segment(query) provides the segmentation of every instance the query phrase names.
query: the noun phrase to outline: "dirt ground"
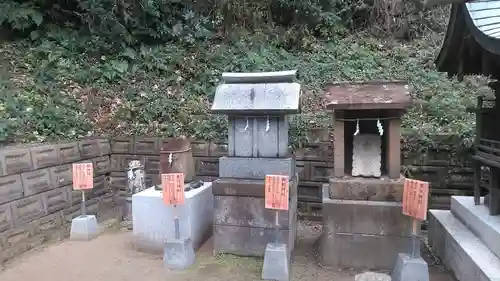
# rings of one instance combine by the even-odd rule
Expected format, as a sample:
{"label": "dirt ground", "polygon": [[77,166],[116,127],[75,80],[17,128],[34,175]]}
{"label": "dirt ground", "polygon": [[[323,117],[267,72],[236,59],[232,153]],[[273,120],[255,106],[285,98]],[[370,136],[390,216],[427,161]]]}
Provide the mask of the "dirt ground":
{"label": "dirt ground", "polygon": [[[107,231],[91,242],[80,242],[66,241],[49,245],[37,250],[29,252],[6,266],[4,271],[0,273],[0,281],[10,281],[29,280],[35,278],[39,281],[51,281],[60,279],[67,281],[135,281],[139,280],[144,281],[172,280],[179,281],[240,281],[261,280],[260,275],[263,260],[225,255],[212,257],[211,239],[198,251],[196,264],[186,271],[169,271],[163,268],[161,256],[153,256],[135,251],[132,246],[132,234],[128,231],[116,229],[112,231]],[[299,222],[299,239],[294,256],[294,261],[292,269],[293,280],[316,280],[353,281],[357,272],[350,270],[333,270],[319,266],[316,260],[314,245],[321,231],[321,225],[314,222]],[[431,281],[454,281],[454,279],[431,259],[429,254],[424,254],[430,265]]]}

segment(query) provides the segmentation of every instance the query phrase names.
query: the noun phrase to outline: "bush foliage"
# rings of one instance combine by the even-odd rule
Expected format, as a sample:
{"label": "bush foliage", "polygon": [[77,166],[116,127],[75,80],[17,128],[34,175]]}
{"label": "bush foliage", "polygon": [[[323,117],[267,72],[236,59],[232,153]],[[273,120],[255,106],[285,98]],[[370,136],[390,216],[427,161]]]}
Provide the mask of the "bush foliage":
{"label": "bush foliage", "polygon": [[[0,3],[0,24],[15,36],[0,46],[2,56],[0,72],[0,143],[58,140],[94,135],[134,134],[167,136],[186,134],[198,139],[221,140],[227,135],[225,117],[210,114],[210,104],[221,73],[227,71],[267,71],[298,69],[300,81],[304,88],[304,113],[293,117],[291,140],[296,147],[306,142],[308,128],[328,126],[329,121],[319,99],[327,82],[344,81],[405,79],[409,81],[416,104],[404,118],[404,128],[418,139],[410,139],[419,150],[430,146],[431,136],[437,133],[455,134],[464,137],[465,145],[470,139],[474,125],[472,116],[465,113],[465,107],[474,105],[477,94],[491,94],[483,77],[467,77],[462,83],[435,71],[433,61],[439,48],[445,24],[444,10],[427,11],[420,9],[418,4],[393,1],[260,0],[256,1],[228,0],[206,1],[151,0],[129,1],[93,0],[6,0]],[[403,41],[380,35],[399,32]]]}

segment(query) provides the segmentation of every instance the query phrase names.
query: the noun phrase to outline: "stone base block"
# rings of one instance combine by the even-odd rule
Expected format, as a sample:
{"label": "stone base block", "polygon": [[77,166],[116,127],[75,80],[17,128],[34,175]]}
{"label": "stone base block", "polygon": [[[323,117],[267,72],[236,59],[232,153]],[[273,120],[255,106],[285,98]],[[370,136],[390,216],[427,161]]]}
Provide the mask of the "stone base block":
{"label": "stone base block", "polygon": [[186,269],[194,263],[195,259],[195,253],[193,245],[192,240],[188,238],[189,239],[176,239],[166,242],[164,251],[164,255],[163,259],[165,267],[169,269]]}
{"label": "stone base block", "polygon": [[[255,256],[260,257],[264,256],[267,244],[275,241],[275,229],[269,228],[244,227],[238,226],[214,225],[214,234],[213,238],[214,244],[214,255],[222,253],[244,256]],[[289,256],[294,248],[296,233],[296,219],[288,230],[278,230],[278,243],[286,244]]]}
{"label": "stone base block", "polygon": [[77,217],[72,220],[70,236],[70,240],[88,241],[93,239],[97,237],[99,233],[99,229],[96,217],[93,215],[82,215]]}
{"label": "stone base block", "polygon": [[400,253],[398,256],[394,269],[391,275],[393,281],[429,281],[429,272],[427,263],[421,258],[411,258],[408,254]]}
{"label": "stone base block", "polygon": [[295,160],[292,158],[257,158],[235,157],[221,157],[219,160],[219,176],[222,178],[231,178],[254,179],[264,179],[266,175],[288,175],[291,179],[295,174]]}
{"label": "stone base block", "polygon": [[371,178],[349,177],[338,178],[334,177],[330,178],[328,186],[323,196],[333,199],[359,200],[382,201],[402,202],[402,197],[404,182],[404,178],[402,175],[399,180],[394,180],[387,177],[377,178]]}
{"label": "stone base block", "polygon": [[190,237],[196,250],[211,236],[213,221],[213,212],[214,204],[212,192],[211,183],[205,183],[204,186],[185,192],[185,203],[176,207],[164,205],[162,198],[162,191],[157,190],[153,187],[133,195],[132,200],[133,228],[134,244],[137,250],[154,254],[163,254],[165,243],[175,238],[174,218],[178,217],[180,222],[179,229],[180,233],[180,237]]}
{"label": "stone base block", "polygon": [[383,273],[369,272],[364,272],[366,273],[357,274],[355,277],[355,281],[391,281],[391,277],[388,275]]}
{"label": "stone base block", "polygon": [[[214,219],[213,221],[215,225],[233,225],[243,227],[272,228],[276,228],[276,210],[266,209],[265,206],[265,198],[231,196],[214,196]],[[288,230],[296,218],[297,212],[297,197],[295,196],[289,200],[289,210],[280,210],[278,214],[278,229]]]}
{"label": "stone base block", "polygon": [[[323,196],[322,214],[323,218],[323,234],[321,239],[320,258],[323,265],[327,266],[356,268],[383,269],[391,270],[399,253],[411,251],[411,239],[409,235],[411,228],[411,220],[401,212],[401,204],[396,202],[345,200],[330,199]],[[323,192],[327,196],[328,192]]]}
{"label": "stone base block", "polygon": [[371,269],[384,270],[391,270],[397,257],[400,252],[406,252],[410,251],[411,243],[411,238],[407,237],[384,236],[380,235],[352,234],[340,234],[342,233],[331,234],[323,229],[324,233],[321,239],[320,255],[321,265],[328,266],[342,268]]}
{"label": "stone base block", "polygon": [[262,280],[269,280],[288,281],[290,278],[290,261],[286,244],[280,244],[270,243],[266,245],[262,274]]}
{"label": "stone base block", "polygon": [[402,214],[402,204],[397,202],[377,201],[329,199],[328,194],[327,187],[324,187],[323,194],[323,203],[322,210],[324,227],[333,233],[381,235],[386,236],[400,236],[398,237],[408,236],[411,231],[411,221],[409,217]]}
{"label": "stone base block", "polygon": [[[214,195],[227,196],[255,197],[261,198],[265,198],[265,179],[249,179],[227,178],[219,178],[212,182],[212,191]],[[298,175],[294,175],[290,180],[289,187],[289,194],[291,198],[297,194]]]}

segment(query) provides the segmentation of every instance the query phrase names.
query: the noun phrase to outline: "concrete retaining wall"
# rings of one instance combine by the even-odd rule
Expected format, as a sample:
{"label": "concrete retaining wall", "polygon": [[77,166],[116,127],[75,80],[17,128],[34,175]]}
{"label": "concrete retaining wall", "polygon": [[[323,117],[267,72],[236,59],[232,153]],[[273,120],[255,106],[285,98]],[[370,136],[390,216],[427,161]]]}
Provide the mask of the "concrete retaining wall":
{"label": "concrete retaining wall", "polygon": [[114,215],[113,193],[109,187],[108,179],[110,168],[110,142],[105,139],[87,139],[79,141],[51,144],[12,146],[0,149],[0,265],[9,260],[45,242],[64,238],[68,236],[71,220],[80,214],[80,207],[81,193],[72,190],[72,163],[83,162],[92,162],[94,166],[94,189],[87,193],[87,207],[89,213],[95,214],[99,217]]}
{"label": "concrete retaining wall", "polygon": [[[403,151],[401,156],[404,167],[401,172],[410,174],[412,178],[431,182],[432,191],[429,204],[430,208],[448,209],[451,195],[473,195],[473,185],[472,178],[473,172],[469,162],[469,155],[454,155],[445,147],[440,147],[425,154],[409,151]],[[333,149],[329,139],[328,130],[311,130],[309,138],[311,142],[295,152],[296,160],[296,169],[300,179],[298,194],[299,207],[302,212],[313,207],[321,207],[322,197],[322,185],[328,182],[333,170],[334,165],[332,155]],[[123,187],[126,180],[125,170],[129,160],[138,159],[145,165],[148,186],[159,183],[158,173],[159,169],[159,146],[162,142],[161,138],[138,137],[116,138],[111,141],[112,153],[111,160],[112,164],[111,185],[115,188]],[[196,178],[206,181],[212,181],[219,177],[219,157],[228,156],[228,148],[226,143],[219,143],[200,141],[192,141],[192,152],[195,159]]]}

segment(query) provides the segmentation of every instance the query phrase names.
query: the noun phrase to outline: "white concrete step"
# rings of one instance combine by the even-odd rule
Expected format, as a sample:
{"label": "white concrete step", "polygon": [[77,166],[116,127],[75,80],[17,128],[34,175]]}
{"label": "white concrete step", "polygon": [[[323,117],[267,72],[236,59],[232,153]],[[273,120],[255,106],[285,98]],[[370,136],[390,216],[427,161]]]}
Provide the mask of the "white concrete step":
{"label": "white concrete step", "polygon": [[454,216],[456,217],[472,231],[497,257],[500,257],[500,216],[491,216],[486,205],[484,205],[484,199],[481,198],[481,205],[474,205],[474,200],[472,196],[453,196],[451,199],[451,210]]}
{"label": "white concrete step", "polygon": [[429,243],[431,247],[441,259],[446,266],[453,271],[458,281],[500,281],[500,259],[476,236],[458,219],[450,211],[444,210],[430,210],[429,223]]}

